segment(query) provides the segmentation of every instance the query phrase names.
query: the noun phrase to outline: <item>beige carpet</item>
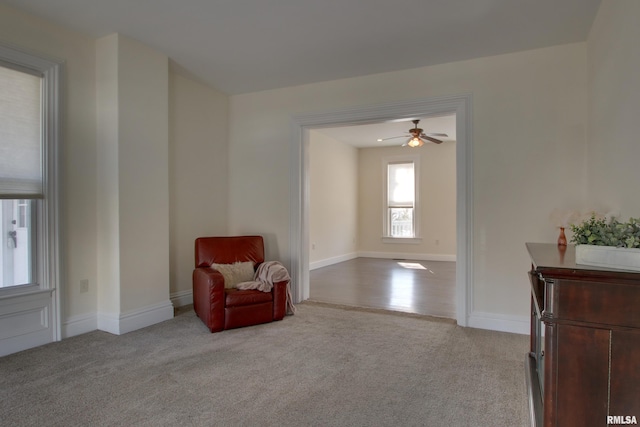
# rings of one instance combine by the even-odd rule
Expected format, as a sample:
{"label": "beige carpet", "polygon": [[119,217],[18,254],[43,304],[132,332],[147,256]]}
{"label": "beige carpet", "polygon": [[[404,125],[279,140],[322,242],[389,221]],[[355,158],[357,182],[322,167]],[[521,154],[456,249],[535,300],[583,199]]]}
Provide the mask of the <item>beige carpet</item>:
{"label": "beige carpet", "polygon": [[307,303],[298,305],[298,313],[280,322],[210,334],[192,311],[179,314],[172,320],[121,336],[98,331],[16,354],[0,358],[0,426],[523,426],[529,424],[524,379],[524,355],[527,350],[528,337],[459,327],[451,323],[427,318],[354,310]]}

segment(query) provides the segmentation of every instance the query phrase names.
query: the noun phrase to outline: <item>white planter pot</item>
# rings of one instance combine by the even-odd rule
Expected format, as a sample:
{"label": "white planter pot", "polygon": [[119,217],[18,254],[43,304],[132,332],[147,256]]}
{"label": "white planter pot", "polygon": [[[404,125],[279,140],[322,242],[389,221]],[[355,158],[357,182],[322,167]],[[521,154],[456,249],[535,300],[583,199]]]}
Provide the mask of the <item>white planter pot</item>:
{"label": "white planter pot", "polygon": [[621,248],[609,246],[581,245],[576,245],[576,264],[590,265],[602,267],[627,270],[640,271],[640,249],[632,248]]}

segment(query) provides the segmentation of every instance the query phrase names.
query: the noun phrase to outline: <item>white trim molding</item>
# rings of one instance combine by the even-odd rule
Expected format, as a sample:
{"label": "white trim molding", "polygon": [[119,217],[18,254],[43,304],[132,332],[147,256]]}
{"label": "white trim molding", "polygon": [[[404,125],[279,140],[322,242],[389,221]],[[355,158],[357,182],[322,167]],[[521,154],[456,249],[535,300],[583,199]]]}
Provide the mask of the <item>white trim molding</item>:
{"label": "white trim molding", "polygon": [[51,342],[51,330],[53,318],[52,314],[52,290],[47,289],[39,291],[12,295],[0,298],[0,357]]}
{"label": "white trim molding", "polygon": [[475,328],[506,332],[526,335],[530,334],[530,319],[526,316],[516,316],[482,312],[472,312],[469,318],[469,322],[468,326]]}
{"label": "white trim molding", "polygon": [[338,256],[328,258],[312,262],[310,262],[309,266],[309,270],[313,270],[335,264],[342,262],[348,261],[359,257],[359,254],[354,252],[355,253],[350,253]]}
{"label": "white trim molding", "polygon": [[174,307],[180,307],[193,304],[193,294],[192,290],[181,291],[175,292],[170,295],[170,300]]}
{"label": "white trim molding", "polygon": [[79,335],[97,330],[98,326],[97,314],[94,312],[81,315],[71,316],[64,321],[62,325],[62,337],[63,339]]}
{"label": "white trim molding", "polygon": [[151,305],[127,312],[123,313],[98,313],[97,320],[98,329],[117,335],[128,333],[158,323],[174,318],[174,309],[171,301],[168,300],[162,303]]}
{"label": "white trim molding", "polygon": [[[79,335],[100,329],[109,331],[118,330],[118,316],[110,314],[102,314],[101,319],[101,324],[102,328],[98,328],[98,316],[95,312],[70,317],[63,322],[63,338],[67,338]],[[172,307],[180,307],[193,304],[193,295],[191,290],[171,293],[170,300]],[[162,304],[158,307],[162,311],[166,308],[166,304]],[[141,315],[141,312],[148,313],[149,309],[135,312]],[[132,317],[132,313],[129,313],[128,317]],[[163,314],[167,316],[168,312]],[[126,316],[120,316],[121,319]]]}
{"label": "white trim molding", "polygon": [[421,237],[400,237],[383,236],[380,241],[385,244],[421,244],[423,240]]}
{"label": "white trim molding", "polygon": [[472,94],[463,94],[404,101],[295,115],[291,120],[292,135],[290,149],[291,158],[290,177],[290,245],[292,288],[293,300],[297,303],[309,298],[309,156],[309,130],[340,125],[355,125],[451,113],[456,113],[456,207],[456,240],[457,246],[456,263],[456,321],[461,326],[468,326],[469,316],[473,299],[472,271],[473,221],[472,118]]}
{"label": "white trim molding", "polygon": [[456,254],[430,254],[410,253],[388,252],[359,252],[358,257],[370,258],[387,259],[409,260],[428,261],[436,261],[457,262]]}

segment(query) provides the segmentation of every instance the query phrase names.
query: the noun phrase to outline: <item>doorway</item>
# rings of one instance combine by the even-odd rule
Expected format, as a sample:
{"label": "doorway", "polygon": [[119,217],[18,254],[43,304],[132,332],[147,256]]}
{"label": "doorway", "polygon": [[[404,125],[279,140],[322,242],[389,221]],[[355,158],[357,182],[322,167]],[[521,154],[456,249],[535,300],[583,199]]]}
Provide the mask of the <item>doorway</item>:
{"label": "doorway", "polygon": [[310,129],[403,120],[409,117],[449,114],[455,114],[457,140],[456,153],[456,321],[461,326],[468,326],[468,307],[472,294],[471,280],[472,274],[472,146],[472,94],[458,95],[367,106],[293,116],[293,134],[291,146],[292,163],[291,174],[292,189],[290,198],[291,216],[290,230],[291,242],[291,270],[293,281],[293,297],[297,303],[309,298],[309,133]]}
{"label": "doorway", "polygon": [[[444,317],[455,319],[456,195],[456,118],[454,114],[434,117],[407,118],[403,121],[310,130],[309,159],[309,231],[311,246],[309,251],[310,287],[309,300],[352,306],[360,306]],[[424,139],[423,146],[414,148],[406,146],[412,129],[418,128],[434,140]]]}

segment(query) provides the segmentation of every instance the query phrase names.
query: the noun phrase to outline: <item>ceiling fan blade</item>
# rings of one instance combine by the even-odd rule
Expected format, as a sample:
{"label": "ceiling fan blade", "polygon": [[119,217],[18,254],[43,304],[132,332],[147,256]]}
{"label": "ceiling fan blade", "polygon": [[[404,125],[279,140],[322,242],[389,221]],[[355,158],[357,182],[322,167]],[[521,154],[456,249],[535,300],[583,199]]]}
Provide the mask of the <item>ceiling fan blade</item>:
{"label": "ceiling fan blade", "polygon": [[383,141],[393,139],[399,138],[406,137],[406,135],[402,135],[398,136],[383,138],[378,138],[377,141]]}
{"label": "ceiling fan blade", "polygon": [[443,141],[440,140],[423,134],[423,135],[420,136],[422,137],[420,138],[425,139],[437,144],[441,144]]}
{"label": "ceiling fan blade", "polygon": [[424,134],[430,136],[435,137],[448,137],[448,134],[444,133],[426,133]]}

